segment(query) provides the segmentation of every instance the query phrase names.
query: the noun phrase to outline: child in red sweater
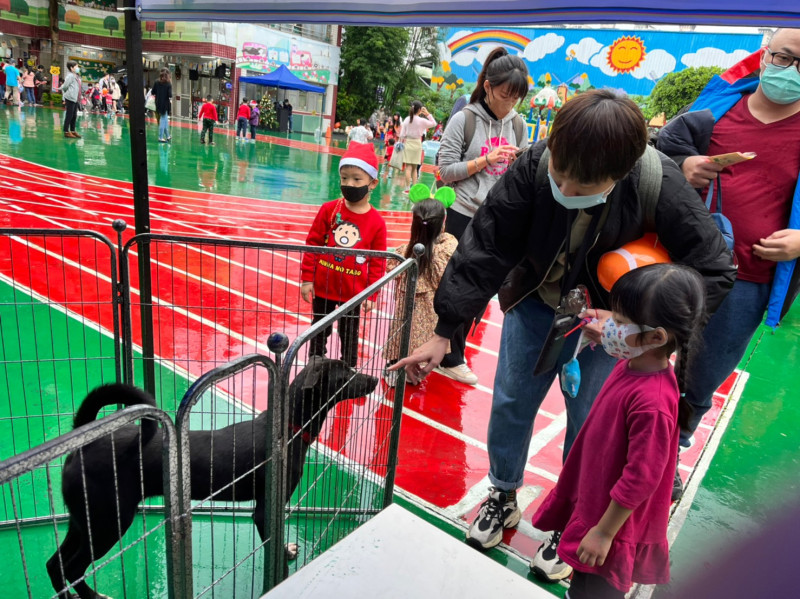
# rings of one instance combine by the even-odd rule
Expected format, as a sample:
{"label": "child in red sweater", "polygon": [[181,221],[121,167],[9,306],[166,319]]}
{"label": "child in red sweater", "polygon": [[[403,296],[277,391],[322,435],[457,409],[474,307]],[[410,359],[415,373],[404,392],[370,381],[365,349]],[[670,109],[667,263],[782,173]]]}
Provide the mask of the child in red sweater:
{"label": "child in red sweater", "polygon": [[217,110],[215,105],[212,101],[212,96],[208,95],[205,102],[201,107],[197,118],[202,121],[202,129],[200,137],[200,143],[204,145],[205,141],[206,132],[208,132],[209,145],[214,146],[213,137],[214,126],[218,118]]}
{"label": "child in red sweater", "polygon": [[[610,301],[613,312],[598,315],[602,322],[593,323],[584,328],[586,336],[620,361],[605,382],[567,458],[557,484],[533,517],[533,525],[540,529],[562,531],[556,554],[575,570],[567,597],[571,599],[622,599],[633,583],[658,584],[669,582],[669,552],[667,529],[678,450],[679,428],[687,428],[691,409],[685,398],[685,374],[690,356],[699,339],[700,321],[705,311],[704,289],[701,276],[690,268],[675,264],[656,264],[634,269],[621,277],[611,290]],[[676,372],[669,363],[669,356],[677,350]]]}
{"label": "child in red sweater", "polygon": [[[371,144],[351,143],[340,162],[339,169],[342,198],[324,203],[316,216],[306,240],[308,246],[386,251],[386,226],[381,214],[369,204],[369,194],[378,184],[378,159]],[[385,260],[335,252],[322,254],[308,253],[303,255],[301,278],[301,295],[304,301],[312,303],[314,324],[382,277],[385,272]],[[356,367],[358,352],[359,312],[362,308],[359,306],[338,322],[342,360],[352,367]],[[309,356],[326,354],[327,340],[333,328],[329,327],[309,342]],[[363,303],[363,313],[368,313],[374,306],[376,296],[373,295]]]}
{"label": "child in red sweater", "polygon": [[251,117],[251,112],[247,98],[243,98],[238,109],[237,118],[237,128],[236,135],[237,141],[241,138],[242,140],[246,140],[246,136],[250,117]]}

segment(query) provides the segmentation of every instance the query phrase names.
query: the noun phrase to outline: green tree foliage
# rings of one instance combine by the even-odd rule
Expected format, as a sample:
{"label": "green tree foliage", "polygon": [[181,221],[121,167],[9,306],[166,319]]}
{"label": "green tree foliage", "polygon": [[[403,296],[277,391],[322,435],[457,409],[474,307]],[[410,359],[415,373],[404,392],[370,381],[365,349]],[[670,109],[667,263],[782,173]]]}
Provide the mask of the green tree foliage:
{"label": "green tree foliage", "polygon": [[718,67],[699,67],[697,68],[688,68],[681,71],[670,73],[659,80],[649,98],[648,108],[654,115],[664,112],[667,119],[674,117],[680,110],[694,101],[713,75],[721,73],[722,69]]}
{"label": "green tree foliage", "polygon": [[25,0],[11,0],[10,7],[10,12],[16,15],[19,20],[21,16],[25,16],[29,15],[29,6]]}
{"label": "green tree foliage", "polygon": [[336,120],[352,123],[358,118],[367,118],[378,104],[376,93],[378,87],[384,87],[384,98],[396,87],[401,77],[409,41],[409,30],[404,28],[378,27],[348,27],[344,30],[341,51],[339,86]]}
{"label": "green tree foliage", "polygon": [[119,30],[120,26],[119,20],[113,16],[109,16],[104,19],[103,25],[104,29],[109,30],[111,36],[113,36],[113,31]]}

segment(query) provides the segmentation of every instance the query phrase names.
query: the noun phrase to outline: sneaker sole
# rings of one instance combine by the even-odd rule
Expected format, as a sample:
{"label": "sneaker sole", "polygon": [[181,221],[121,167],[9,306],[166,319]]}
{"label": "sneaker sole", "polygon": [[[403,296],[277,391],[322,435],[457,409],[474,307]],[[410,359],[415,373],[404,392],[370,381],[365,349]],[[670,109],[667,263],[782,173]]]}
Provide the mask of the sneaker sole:
{"label": "sneaker sole", "polygon": [[434,370],[438,373],[451,379],[461,383],[473,386],[477,385],[478,379],[467,381],[461,378],[456,377],[448,371],[440,367],[436,367]]}
{"label": "sneaker sole", "polygon": [[517,526],[521,519],[521,511],[517,508],[509,517],[505,522],[503,528],[493,537],[485,543],[482,543],[469,535],[469,529],[467,532],[465,542],[472,547],[479,550],[486,550],[494,547],[500,544],[502,540],[503,532],[506,529],[513,528]]}
{"label": "sneaker sole", "polygon": [[572,574],[573,570],[572,566],[568,566],[563,570],[556,574],[547,574],[540,568],[536,566],[531,566],[531,571],[535,574],[537,578],[544,582],[550,583],[554,583],[567,578]]}

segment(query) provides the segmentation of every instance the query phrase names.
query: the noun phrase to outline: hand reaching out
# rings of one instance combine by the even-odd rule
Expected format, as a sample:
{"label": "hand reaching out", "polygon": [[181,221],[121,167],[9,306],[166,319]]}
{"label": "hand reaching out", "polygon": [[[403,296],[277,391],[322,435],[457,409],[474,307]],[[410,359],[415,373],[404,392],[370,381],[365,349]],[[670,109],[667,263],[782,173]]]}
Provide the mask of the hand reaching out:
{"label": "hand reaching out", "polygon": [[759,243],[753,245],[753,252],[757,257],[775,262],[792,260],[796,258],[800,257],[800,230],[790,229],[783,229],[775,232],[765,238],[761,238]]}

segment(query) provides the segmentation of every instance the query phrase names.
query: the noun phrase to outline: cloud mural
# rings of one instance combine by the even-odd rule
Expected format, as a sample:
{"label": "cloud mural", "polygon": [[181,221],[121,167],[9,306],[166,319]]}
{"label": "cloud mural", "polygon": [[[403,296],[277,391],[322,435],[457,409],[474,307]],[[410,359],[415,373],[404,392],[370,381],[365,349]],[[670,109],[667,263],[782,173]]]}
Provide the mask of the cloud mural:
{"label": "cloud mural", "polygon": [[748,56],[752,52],[745,50],[736,50],[729,53],[717,48],[706,47],[700,49],[696,52],[684,54],[681,58],[681,63],[689,67],[696,67],[717,66],[726,69]]}
{"label": "cloud mural", "polygon": [[635,79],[649,79],[655,81],[659,79],[666,74],[674,71],[677,63],[676,58],[666,51],[660,49],[656,49],[648,52],[638,69],[630,73]]}
{"label": "cloud mural", "polygon": [[532,82],[551,80],[553,87],[585,74],[586,87],[623,89],[628,94],[650,94],[657,80],[667,74],[692,66],[712,65],[726,68],[759,48],[761,44],[761,34],[728,34],[640,30],[549,28],[521,27],[504,29],[458,28],[442,29],[443,36],[439,45],[440,64],[435,67],[434,78],[439,89],[452,92],[452,79],[469,93],[474,85],[481,67],[489,53],[499,46],[506,48],[510,54],[519,56],[526,62]]}
{"label": "cloud mural", "polygon": [[567,56],[573,58],[579,62],[585,64],[589,64],[590,59],[603,49],[603,44],[590,37],[581,39],[579,43],[575,44],[575,43],[569,45],[566,50]]}
{"label": "cloud mural", "polygon": [[556,51],[564,45],[565,37],[553,33],[550,33],[536,38],[527,45],[521,56],[526,60],[531,62],[535,62]]}

